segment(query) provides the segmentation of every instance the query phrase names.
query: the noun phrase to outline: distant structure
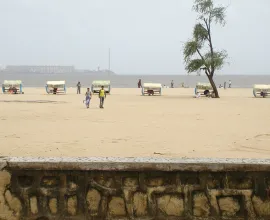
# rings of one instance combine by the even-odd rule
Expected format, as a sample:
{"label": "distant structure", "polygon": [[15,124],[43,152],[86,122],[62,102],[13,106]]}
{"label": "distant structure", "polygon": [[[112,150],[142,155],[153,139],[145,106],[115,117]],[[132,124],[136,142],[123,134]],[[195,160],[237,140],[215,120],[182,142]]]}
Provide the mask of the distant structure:
{"label": "distant structure", "polygon": [[84,73],[92,75],[103,76],[107,76],[114,75],[116,74],[112,71],[108,69],[101,69],[99,65],[98,68],[94,70],[84,69],[77,69],[73,66],[65,66],[49,65],[45,66],[33,65],[10,65],[4,66],[0,64],[0,72],[5,72],[14,74],[15,73],[23,73],[44,74],[59,74],[64,73],[62,74],[69,73],[75,73],[73,74],[80,73]]}
{"label": "distant structure", "polygon": [[85,70],[76,70],[76,72],[82,72],[93,75],[102,76],[107,76],[116,75],[116,73],[110,70],[106,69],[91,70],[87,70],[83,69]]}
{"label": "distant structure", "polygon": [[71,73],[75,72],[75,67],[73,66],[58,66],[54,65],[42,66],[38,66],[20,65],[7,65],[5,69],[6,72],[19,73],[42,73],[46,74],[63,73]]}

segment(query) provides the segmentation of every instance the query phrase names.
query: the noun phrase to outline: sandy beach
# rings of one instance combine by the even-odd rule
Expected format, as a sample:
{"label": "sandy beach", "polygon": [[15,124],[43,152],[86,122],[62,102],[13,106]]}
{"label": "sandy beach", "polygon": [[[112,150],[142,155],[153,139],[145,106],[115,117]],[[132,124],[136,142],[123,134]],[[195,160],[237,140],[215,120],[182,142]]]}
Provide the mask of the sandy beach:
{"label": "sandy beach", "polygon": [[[103,109],[98,109],[99,100],[96,94],[92,98],[90,109],[86,109],[83,103],[84,95],[77,95],[74,88],[69,88],[67,95],[47,95],[44,88],[24,88],[24,95],[12,95],[0,94],[0,148],[1,156],[79,156],[86,157],[90,156],[115,157],[164,157],[169,158],[190,157],[243,158],[270,158],[270,118],[269,109],[270,99],[253,98],[251,89],[234,89],[220,90],[221,99],[202,98],[198,99],[193,98],[193,89],[164,89],[162,96],[151,97],[147,96],[141,96],[139,89],[113,89],[112,94],[108,95]],[[86,89],[82,89],[83,94]]]}

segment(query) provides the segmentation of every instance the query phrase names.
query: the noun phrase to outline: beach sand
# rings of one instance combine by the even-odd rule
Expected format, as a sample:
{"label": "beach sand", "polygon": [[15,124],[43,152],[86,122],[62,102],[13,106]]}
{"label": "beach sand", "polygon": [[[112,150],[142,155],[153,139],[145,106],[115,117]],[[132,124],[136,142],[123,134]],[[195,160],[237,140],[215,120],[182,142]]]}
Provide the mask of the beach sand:
{"label": "beach sand", "polygon": [[87,157],[91,156],[114,157],[159,157],[174,158],[187,157],[244,158],[270,158],[270,99],[253,98],[252,89],[220,89],[221,99],[202,98],[198,99],[193,98],[194,89],[163,89],[163,96],[141,96],[139,89],[113,89],[112,94],[108,95],[103,109],[99,109],[99,100],[96,94],[92,99],[90,109],[86,109],[83,103],[84,95],[77,95],[74,88],[69,88],[67,95],[47,95],[44,88],[24,88],[24,95],[10,95],[0,94],[0,156],[68,156],[73,157],[78,156]]}

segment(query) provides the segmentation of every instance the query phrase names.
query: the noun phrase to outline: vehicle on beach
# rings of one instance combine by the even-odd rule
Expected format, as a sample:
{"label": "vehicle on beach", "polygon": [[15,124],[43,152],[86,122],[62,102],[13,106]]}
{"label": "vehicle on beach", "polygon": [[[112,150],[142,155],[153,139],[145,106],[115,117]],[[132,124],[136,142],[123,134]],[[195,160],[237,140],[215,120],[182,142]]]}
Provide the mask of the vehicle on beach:
{"label": "vehicle on beach", "polygon": [[196,96],[199,93],[201,95],[207,96],[213,93],[213,89],[210,83],[202,83],[198,82],[196,85],[195,89],[194,91]]}
{"label": "vehicle on beach", "polygon": [[146,95],[150,95],[148,96],[157,94],[161,95],[162,93],[162,84],[158,83],[144,83],[142,86],[142,91],[141,91],[143,96]]}
{"label": "vehicle on beach", "polygon": [[46,92],[49,94],[66,94],[66,86],[65,81],[47,81],[45,88],[46,88]]}
{"label": "vehicle on beach", "polygon": [[4,80],[3,84],[2,85],[2,92],[5,94],[24,94],[23,92],[23,88],[22,81],[20,80]]}
{"label": "vehicle on beach", "polygon": [[99,90],[100,92],[102,86],[103,86],[106,93],[110,94],[111,90],[111,85],[110,81],[106,81],[96,80],[94,81],[93,81],[91,86],[91,90],[93,94],[98,93],[99,93]]}
{"label": "vehicle on beach", "polygon": [[255,84],[253,87],[253,93],[254,97],[258,98],[259,97],[264,97],[262,98],[269,97],[270,95],[270,85],[262,84]]}

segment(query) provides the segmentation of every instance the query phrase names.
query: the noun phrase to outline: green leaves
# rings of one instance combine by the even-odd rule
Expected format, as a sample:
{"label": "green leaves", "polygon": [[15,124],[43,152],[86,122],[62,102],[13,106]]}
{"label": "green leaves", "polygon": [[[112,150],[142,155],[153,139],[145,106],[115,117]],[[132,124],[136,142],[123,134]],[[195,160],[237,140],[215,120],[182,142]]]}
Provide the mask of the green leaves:
{"label": "green leaves", "polygon": [[215,22],[220,24],[224,26],[226,22],[225,21],[225,14],[226,8],[224,7],[215,7],[217,8],[213,8],[211,12],[211,20],[214,20]]}
{"label": "green leaves", "polygon": [[199,17],[198,17],[200,20],[207,19],[210,23],[212,19],[213,20],[217,23],[220,23],[221,25],[225,25],[225,14],[226,8],[224,7],[214,7],[213,0],[195,0],[195,3],[193,7],[194,10],[199,13]]}
{"label": "green leaves", "polygon": [[200,68],[204,67],[204,61],[201,59],[192,59],[194,60],[189,60],[186,64],[186,68],[185,68],[188,72],[189,73],[194,72],[198,70],[200,70]]}
{"label": "green leaves", "polygon": [[195,5],[194,3],[193,9],[197,12],[203,14],[209,13],[213,7],[213,3],[212,0],[195,0]]}
{"label": "green leaves", "polygon": [[227,53],[225,50],[221,51],[216,51],[214,48],[211,35],[212,23],[218,23],[224,26],[225,22],[225,15],[226,7],[215,7],[212,0],[194,0],[194,5],[193,9],[199,14],[198,18],[199,22],[195,26],[193,30],[193,39],[184,44],[184,50],[183,52],[184,56],[184,60],[186,64],[186,69],[189,73],[201,70],[201,68],[205,68],[206,75],[213,76],[215,71],[216,70],[221,69],[224,64],[227,57]]}
{"label": "green leaves", "polygon": [[193,36],[196,41],[196,42],[200,42],[201,43],[206,40],[208,39],[208,33],[207,29],[201,24],[199,23],[195,25],[193,32]]}
{"label": "green leaves", "polygon": [[199,46],[197,41],[189,41],[185,43],[184,48],[184,57],[185,61],[188,61],[190,58],[191,57],[197,52],[197,49],[200,49],[200,46]]}
{"label": "green leaves", "polygon": [[224,49],[223,51],[217,52],[213,52],[213,56],[210,52],[205,54],[204,56],[206,65],[210,66],[216,70],[217,70],[221,69],[224,64],[227,57],[227,53]]}

